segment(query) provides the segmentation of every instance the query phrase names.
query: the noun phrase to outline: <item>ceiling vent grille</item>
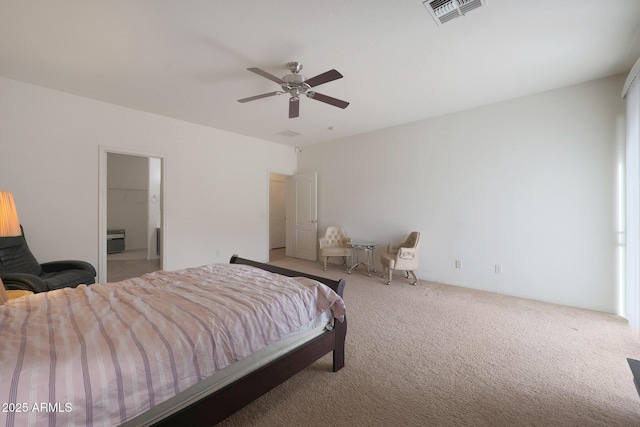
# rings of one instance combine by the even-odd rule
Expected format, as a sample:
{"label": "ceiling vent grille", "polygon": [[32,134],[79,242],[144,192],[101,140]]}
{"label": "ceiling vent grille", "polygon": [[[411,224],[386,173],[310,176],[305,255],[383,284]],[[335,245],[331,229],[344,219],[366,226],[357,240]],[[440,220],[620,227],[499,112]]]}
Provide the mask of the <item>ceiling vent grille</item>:
{"label": "ceiling vent grille", "polygon": [[302,134],[292,130],[284,130],[278,133],[280,135],[288,137],[293,137],[301,135]]}
{"label": "ceiling vent grille", "polygon": [[470,11],[487,4],[488,0],[426,0],[423,3],[438,25],[441,25],[451,20],[465,15]]}

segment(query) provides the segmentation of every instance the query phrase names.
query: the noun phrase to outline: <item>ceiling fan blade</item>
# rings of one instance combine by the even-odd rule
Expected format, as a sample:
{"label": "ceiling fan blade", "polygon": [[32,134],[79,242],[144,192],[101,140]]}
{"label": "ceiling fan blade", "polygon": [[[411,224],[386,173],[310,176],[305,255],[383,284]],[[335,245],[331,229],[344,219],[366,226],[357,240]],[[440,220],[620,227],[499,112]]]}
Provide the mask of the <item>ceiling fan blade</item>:
{"label": "ceiling fan blade", "polygon": [[311,87],[314,87],[331,81],[339,79],[343,77],[343,75],[333,68],[332,70],[326,72],[304,81]]}
{"label": "ceiling fan blade", "polygon": [[349,105],[349,102],[341,100],[325,95],[315,92],[310,92],[306,94],[309,98],[317,100],[343,109]]}
{"label": "ceiling fan blade", "polygon": [[267,93],[254,96],[241,99],[238,100],[238,102],[243,103],[259,99],[276,95],[280,95],[284,92],[280,91],[276,91],[268,93]]}
{"label": "ceiling fan blade", "polygon": [[265,71],[258,68],[248,68],[246,69],[266,78],[280,84],[284,83],[281,79]]}
{"label": "ceiling fan blade", "polygon": [[299,117],[299,98],[292,97],[290,98],[289,109],[289,118],[295,118]]}

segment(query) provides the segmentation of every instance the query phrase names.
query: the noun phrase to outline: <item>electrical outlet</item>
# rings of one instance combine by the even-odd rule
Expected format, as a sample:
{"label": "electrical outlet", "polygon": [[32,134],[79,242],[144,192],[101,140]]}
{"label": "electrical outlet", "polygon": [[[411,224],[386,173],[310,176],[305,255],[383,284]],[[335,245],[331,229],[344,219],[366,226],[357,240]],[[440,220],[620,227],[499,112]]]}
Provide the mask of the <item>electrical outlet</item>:
{"label": "electrical outlet", "polygon": [[497,264],[495,266],[495,273],[498,274],[502,274],[502,266],[503,265]]}
{"label": "electrical outlet", "polygon": [[459,269],[461,268],[461,260],[455,260],[455,267]]}

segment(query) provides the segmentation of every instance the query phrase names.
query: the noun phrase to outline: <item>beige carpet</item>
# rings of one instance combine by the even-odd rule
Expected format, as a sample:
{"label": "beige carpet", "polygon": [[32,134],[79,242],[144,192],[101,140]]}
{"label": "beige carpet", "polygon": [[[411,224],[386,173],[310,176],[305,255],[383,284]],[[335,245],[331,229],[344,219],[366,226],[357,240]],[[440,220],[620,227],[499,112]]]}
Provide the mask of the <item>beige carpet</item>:
{"label": "beige carpet", "polygon": [[640,398],[635,390],[626,357],[640,358],[640,341],[624,319],[617,316],[422,281],[414,288],[399,273],[390,287],[376,276],[370,278],[358,271],[349,276],[335,264],[324,273],[318,263],[290,259],[272,262],[285,267],[334,278],[345,277],[347,281],[345,295],[348,317],[346,367],[337,373],[331,373],[331,357],[327,356],[223,422],[227,426],[640,426]]}

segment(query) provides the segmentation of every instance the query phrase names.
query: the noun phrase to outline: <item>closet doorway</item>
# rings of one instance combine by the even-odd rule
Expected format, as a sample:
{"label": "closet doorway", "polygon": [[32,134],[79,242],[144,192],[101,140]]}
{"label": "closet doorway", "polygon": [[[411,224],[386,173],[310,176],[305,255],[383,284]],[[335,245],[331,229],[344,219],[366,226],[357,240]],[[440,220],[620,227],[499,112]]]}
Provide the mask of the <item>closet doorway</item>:
{"label": "closet doorway", "polygon": [[101,282],[116,282],[161,269],[163,265],[163,156],[104,149],[101,161],[103,172],[101,182],[101,206],[99,268],[99,278]]}

